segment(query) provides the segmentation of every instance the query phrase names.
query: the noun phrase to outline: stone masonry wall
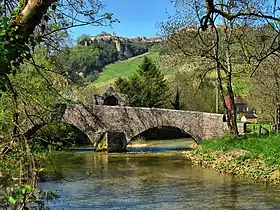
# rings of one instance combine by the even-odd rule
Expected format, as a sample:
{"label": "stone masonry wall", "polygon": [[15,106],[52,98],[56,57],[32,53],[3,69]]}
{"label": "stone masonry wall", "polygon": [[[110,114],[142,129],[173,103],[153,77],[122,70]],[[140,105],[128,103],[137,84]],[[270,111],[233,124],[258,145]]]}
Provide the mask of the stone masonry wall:
{"label": "stone masonry wall", "polygon": [[184,130],[184,131],[192,136],[197,143],[205,139],[221,136],[228,132],[227,126],[223,121],[223,116],[224,115],[191,111],[171,110],[167,109],[130,107],[120,106],[80,105],[72,105],[67,107],[63,115],[63,121],[72,124],[88,135],[89,137],[96,132],[123,132],[129,142],[131,138],[150,128],[162,126],[170,126],[177,127]]}

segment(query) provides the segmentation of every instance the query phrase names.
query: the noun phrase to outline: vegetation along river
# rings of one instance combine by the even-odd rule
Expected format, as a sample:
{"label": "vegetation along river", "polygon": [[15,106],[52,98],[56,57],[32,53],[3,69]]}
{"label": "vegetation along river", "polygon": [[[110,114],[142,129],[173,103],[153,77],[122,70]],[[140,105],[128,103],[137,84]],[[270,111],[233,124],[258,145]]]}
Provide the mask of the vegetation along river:
{"label": "vegetation along river", "polygon": [[188,146],[193,142],[188,139],[179,139],[181,140],[149,141],[142,144],[146,148],[141,148],[139,144],[128,148],[128,153],[117,154],[95,153],[86,150],[71,152],[63,152],[52,157],[52,164],[48,167],[53,168],[49,178],[40,182],[40,187],[44,189],[50,189],[55,190],[59,193],[61,197],[55,200],[46,203],[50,209],[65,209],[69,210],[74,209],[280,209],[280,187],[268,186],[251,181],[239,179],[235,177],[218,173],[198,166],[194,166],[180,154],[182,150],[186,150]]}

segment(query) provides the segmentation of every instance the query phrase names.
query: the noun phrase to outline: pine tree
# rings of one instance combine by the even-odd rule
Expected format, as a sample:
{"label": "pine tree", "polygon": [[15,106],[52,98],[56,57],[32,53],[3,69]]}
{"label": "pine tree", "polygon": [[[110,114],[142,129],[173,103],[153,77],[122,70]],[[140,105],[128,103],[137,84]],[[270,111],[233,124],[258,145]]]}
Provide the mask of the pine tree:
{"label": "pine tree", "polygon": [[181,109],[180,96],[180,92],[178,86],[177,89],[176,94],[174,102],[172,101],[170,101],[173,108],[173,109],[180,110]]}
{"label": "pine tree", "polygon": [[164,76],[153,62],[149,58],[145,56],[143,61],[135,75],[127,79],[122,78],[118,78],[115,84],[118,91],[127,95],[129,103],[129,105],[133,106],[146,107],[161,107],[165,104],[166,100],[167,85]]}

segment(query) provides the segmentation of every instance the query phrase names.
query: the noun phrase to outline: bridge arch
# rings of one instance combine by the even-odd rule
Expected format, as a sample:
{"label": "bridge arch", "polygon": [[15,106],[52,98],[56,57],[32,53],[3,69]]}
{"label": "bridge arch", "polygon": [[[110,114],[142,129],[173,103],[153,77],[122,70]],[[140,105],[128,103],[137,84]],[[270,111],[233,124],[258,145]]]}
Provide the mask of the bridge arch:
{"label": "bridge arch", "polygon": [[[200,143],[202,139],[197,135],[190,130],[190,129],[179,126],[174,125],[164,124],[165,125],[155,126],[147,127],[143,128],[136,133],[132,135],[128,136],[127,137],[127,144],[128,144],[136,138],[140,136],[146,132],[150,132],[148,131],[159,128],[176,129],[178,131],[180,131],[183,136],[184,134],[184,138],[192,138],[196,143]],[[170,137],[170,139],[175,139],[176,137],[175,135],[174,137]],[[181,138],[180,136],[179,138]]]}
{"label": "bridge arch", "polygon": [[153,127],[146,130],[133,137],[131,140],[139,139],[143,138],[154,140],[171,139],[188,138],[192,138],[190,134],[187,133],[181,129],[177,127],[171,126],[156,126],[158,127]]}
{"label": "bridge arch", "polygon": [[104,100],[104,105],[112,106],[116,106],[119,105],[119,101],[118,101],[117,97],[116,97],[112,95],[111,96],[107,96]]}
{"label": "bridge arch", "polygon": [[89,135],[80,128],[70,123],[64,121],[56,120],[49,123],[44,123],[38,124],[33,126],[25,132],[25,136],[29,138],[37,137],[39,136],[47,138],[47,142],[54,143],[54,144],[59,142],[66,146],[69,145],[86,145],[91,144],[91,139]]}

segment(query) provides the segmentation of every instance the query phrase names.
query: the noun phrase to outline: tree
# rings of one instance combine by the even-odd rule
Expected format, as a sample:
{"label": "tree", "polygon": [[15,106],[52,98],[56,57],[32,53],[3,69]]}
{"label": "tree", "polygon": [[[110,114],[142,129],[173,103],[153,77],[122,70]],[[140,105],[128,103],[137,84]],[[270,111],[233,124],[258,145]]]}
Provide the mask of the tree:
{"label": "tree", "polygon": [[[212,25],[212,17],[220,18],[233,23],[243,23],[243,26],[253,25],[255,29],[259,30],[258,36],[247,38],[250,33],[244,34],[243,35],[242,39],[239,39],[243,55],[246,59],[247,63],[251,66],[250,72],[250,76],[253,77],[253,87],[251,88],[252,100],[256,103],[252,104],[258,107],[263,118],[273,117],[273,113],[279,100],[279,74],[275,67],[279,62],[279,49],[280,51],[279,38],[280,31],[279,22],[280,19],[279,14],[280,9],[278,0],[268,1],[214,1],[204,0],[207,9],[205,14],[205,9],[200,22],[203,29],[207,29],[209,25]],[[224,9],[225,5],[217,3],[223,3],[225,2],[231,2],[237,8],[234,10]],[[269,69],[263,67],[266,66],[272,67]],[[265,113],[266,116],[262,115]]]}
{"label": "tree", "polygon": [[5,90],[4,86],[10,88],[7,75],[13,72],[15,73],[19,65],[23,63],[24,59],[30,60],[31,58],[32,49],[42,41],[50,46],[57,33],[73,27],[89,25],[89,24],[96,25],[111,23],[115,21],[110,13],[99,14],[102,6],[98,1],[92,0],[84,0],[77,2],[74,0],[67,1],[66,5],[55,0],[29,0],[19,1],[13,0],[11,1],[1,1],[0,6],[1,11],[0,16],[1,25],[0,30],[0,79],[5,82],[1,82],[2,90]]}
{"label": "tree", "polygon": [[[21,65],[28,61],[33,64],[38,72],[47,69],[35,64],[34,53],[39,45],[44,45],[48,49],[46,54],[53,55],[62,47],[61,44],[67,36],[67,29],[79,26],[91,25],[109,24],[115,21],[110,13],[101,14],[102,3],[94,0],[84,0],[77,2],[74,0],[67,1],[66,4],[52,0],[25,0],[21,1],[14,0],[10,1],[0,1],[0,58],[0,92],[10,91],[13,95],[13,99],[17,105],[19,100],[19,95],[13,87],[10,76],[21,72]],[[19,130],[18,110],[16,107],[14,115],[15,133],[18,136]]]}
{"label": "tree", "polygon": [[[184,71],[178,72],[171,78],[169,79],[169,83],[170,95],[177,95],[177,89],[181,90],[180,91],[180,110],[188,110],[204,112],[215,112],[215,81],[206,75],[202,81],[196,74],[198,74],[197,69],[193,69],[188,69]],[[172,108],[174,107],[169,107]]]}
{"label": "tree", "polygon": [[[227,119],[228,127],[235,136],[238,135],[233,87],[232,84],[233,76],[238,73],[241,65],[243,65],[242,71],[247,71],[248,59],[251,66],[258,66],[258,62],[265,58],[264,52],[271,51],[268,46],[274,45],[267,45],[259,53],[257,49],[261,46],[260,39],[251,39],[251,43],[255,42],[253,46],[255,46],[254,51],[250,51],[250,59],[245,55],[248,48],[249,51],[252,45],[248,44],[244,45],[244,40],[248,41],[246,34],[241,32],[252,27],[255,34],[260,25],[265,21],[260,21],[259,17],[273,17],[254,11],[260,11],[270,3],[261,4],[261,1],[229,1],[225,0],[213,1],[197,1],[175,1],[175,5],[178,12],[176,17],[163,24],[163,30],[168,41],[166,43],[170,45],[169,50],[172,49],[177,55],[194,59],[199,57],[203,58],[204,63],[209,65],[204,65],[205,69],[201,73],[202,78],[206,75],[214,71],[216,72],[217,83],[224,107],[228,115]],[[228,104],[224,99],[228,96]]]}
{"label": "tree", "polygon": [[[108,25],[115,22],[111,13],[102,13],[102,4],[97,0],[69,0],[65,1],[49,0],[11,0],[7,1],[0,1],[0,110],[1,114],[0,119],[0,124],[5,124],[5,138],[0,140],[0,159],[4,161],[9,161],[9,172],[17,172],[10,177],[8,182],[3,182],[3,177],[7,177],[6,171],[0,178],[0,182],[13,190],[6,201],[16,205],[12,208],[24,209],[28,209],[28,203],[38,203],[37,199],[33,198],[33,193],[37,193],[36,189],[38,165],[37,158],[38,156],[31,146],[30,137],[26,135],[25,128],[32,124],[36,124],[42,122],[46,123],[52,112],[53,105],[62,100],[68,102],[60,93],[60,87],[67,85],[67,74],[51,62],[49,58],[54,58],[58,51],[65,48],[65,41],[68,36],[67,30],[74,27],[90,25]],[[38,52],[42,46],[44,50],[43,57],[37,58]],[[2,150],[2,148],[8,148],[11,152],[6,154],[6,149]],[[18,176],[18,179],[11,180],[11,177]]]}
{"label": "tree", "polygon": [[179,110],[181,109],[180,96],[180,92],[178,87],[177,87],[175,99],[174,101],[170,101],[171,104],[174,109]]}
{"label": "tree", "polygon": [[97,70],[96,67],[96,63],[94,59],[94,57],[99,56],[99,50],[96,48],[92,46],[86,46],[78,45],[71,48],[67,58],[65,59],[65,63],[68,63],[69,70],[68,72],[72,74],[84,73],[84,76],[88,76],[91,73]]}
{"label": "tree", "polygon": [[92,41],[90,35],[83,34],[77,38],[77,44],[86,46],[90,45]]}
{"label": "tree", "polygon": [[275,121],[275,105],[280,102],[280,72],[279,57],[275,56],[271,56],[267,59],[261,65],[258,70],[254,75],[254,76],[250,78],[251,83],[250,92],[249,102],[251,106],[256,110],[258,115],[258,119],[265,121]]}
{"label": "tree", "polygon": [[129,105],[133,106],[146,107],[163,107],[166,101],[167,91],[168,90],[166,82],[163,75],[155,64],[149,58],[145,56],[143,61],[139,67],[135,75],[127,79],[121,78],[117,78],[115,85],[117,90],[122,93],[126,94],[129,102]]}

